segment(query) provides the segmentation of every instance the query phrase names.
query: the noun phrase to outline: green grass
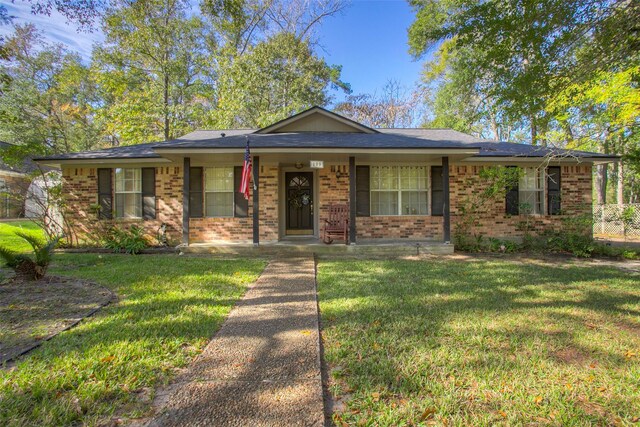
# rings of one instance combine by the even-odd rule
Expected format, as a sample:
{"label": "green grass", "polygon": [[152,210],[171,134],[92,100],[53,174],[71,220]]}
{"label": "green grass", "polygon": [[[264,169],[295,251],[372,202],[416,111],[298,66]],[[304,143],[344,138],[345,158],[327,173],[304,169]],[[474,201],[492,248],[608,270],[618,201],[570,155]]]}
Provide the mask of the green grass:
{"label": "green grass", "polygon": [[16,426],[47,425],[54,426],[76,424],[93,425],[102,424],[113,416],[136,417],[147,412],[155,389],[174,377],[176,368],[183,367],[200,352],[221,324],[234,304],[244,293],[248,284],[255,280],[265,265],[261,260],[224,260],[171,256],[83,255],[57,255],[51,274],[70,275],[95,281],[108,287],[117,293],[120,300],[74,328],[59,335],[19,361],[13,371],[0,371],[0,425]]}
{"label": "green grass", "polygon": [[24,221],[0,222],[0,246],[3,246],[17,252],[29,252],[33,249],[26,241],[15,234],[16,231],[24,231],[44,237],[44,234],[38,225],[37,225],[31,221],[26,220]]}
{"label": "green grass", "polygon": [[576,263],[544,265],[504,260],[480,260],[473,262],[446,260],[410,261],[324,261],[319,264],[318,283],[326,359],[331,369],[331,391],[336,400],[335,425],[396,426],[431,425],[631,425],[640,417],[640,276],[613,268]]}

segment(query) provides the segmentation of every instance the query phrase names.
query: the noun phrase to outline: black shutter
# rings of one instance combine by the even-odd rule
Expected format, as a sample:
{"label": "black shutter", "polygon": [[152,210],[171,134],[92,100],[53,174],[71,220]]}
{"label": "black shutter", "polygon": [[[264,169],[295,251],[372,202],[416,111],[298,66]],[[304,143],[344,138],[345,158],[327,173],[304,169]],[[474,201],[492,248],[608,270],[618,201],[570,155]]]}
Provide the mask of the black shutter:
{"label": "black shutter", "polygon": [[98,174],[98,203],[100,207],[99,215],[99,219],[112,219],[113,213],[112,175],[112,169],[108,168],[100,168],[97,170]]}
{"label": "black shutter", "polygon": [[[506,214],[511,215],[519,215],[519,187],[517,182],[513,187],[507,189],[506,196]],[[516,168],[516,166],[507,166],[510,168]]]}
{"label": "black shutter", "polygon": [[190,167],[189,194],[189,216],[192,218],[199,218],[203,217],[203,167]]}
{"label": "black shutter", "polygon": [[243,167],[237,165],[234,169],[234,217],[248,217],[248,201],[243,194],[239,192],[242,178],[242,173]]}
{"label": "black shutter", "polygon": [[436,216],[443,216],[444,198],[443,183],[442,179],[443,167],[441,166],[431,166],[431,215]]}
{"label": "black shutter", "polygon": [[356,166],[356,216],[370,216],[370,170],[369,166]]}
{"label": "black shutter", "polygon": [[155,177],[155,167],[141,169],[142,187],[142,205],[143,219],[156,219],[156,200]]}
{"label": "black shutter", "polygon": [[547,172],[547,185],[548,199],[547,203],[549,215],[559,215],[561,212],[561,169],[558,165],[553,167],[548,167]]}

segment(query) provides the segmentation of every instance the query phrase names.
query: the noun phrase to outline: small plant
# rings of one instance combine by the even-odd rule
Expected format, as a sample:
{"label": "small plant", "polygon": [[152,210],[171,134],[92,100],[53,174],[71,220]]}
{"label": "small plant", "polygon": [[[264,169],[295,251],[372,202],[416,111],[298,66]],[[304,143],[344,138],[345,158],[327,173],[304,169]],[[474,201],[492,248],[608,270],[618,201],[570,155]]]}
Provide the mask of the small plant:
{"label": "small plant", "polygon": [[33,235],[25,232],[20,231],[15,234],[29,243],[33,250],[33,257],[29,255],[16,252],[6,247],[0,246],[0,257],[4,259],[7,266],[13,269],[19,277],[31,280],[38,280],[45,276],[47,270],[52,258],[54,249],[59,242],[62,236],[57,236],[45,241],[39,237]]}
{"label": "small plant", "polygon": [[625,241],[630,230],[634,225],[636,213],[634,206],[627,206],[620,214],[620,219],[623,224],[623,233]]}
{"label": "small plant", "polygon": [[114,252],[119,253],[138,254],[149,245],[148,244],[144,235],[144,228],[135,225],[132,225],[129,230],[122,229],[116,226],[111,227],[104,237],[104,243],[105,247],[113,250]]}

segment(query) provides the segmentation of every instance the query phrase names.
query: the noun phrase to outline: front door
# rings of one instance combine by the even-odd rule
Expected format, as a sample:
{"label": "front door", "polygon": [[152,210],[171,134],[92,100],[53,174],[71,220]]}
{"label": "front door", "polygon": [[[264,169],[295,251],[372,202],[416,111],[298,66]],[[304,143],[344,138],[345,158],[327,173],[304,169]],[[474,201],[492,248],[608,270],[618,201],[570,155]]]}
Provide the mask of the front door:
{"label": "front door", "polygon": [[285,172],[286,198],[286,235],[313,235],[314,231],[313,210],[313,172]]}

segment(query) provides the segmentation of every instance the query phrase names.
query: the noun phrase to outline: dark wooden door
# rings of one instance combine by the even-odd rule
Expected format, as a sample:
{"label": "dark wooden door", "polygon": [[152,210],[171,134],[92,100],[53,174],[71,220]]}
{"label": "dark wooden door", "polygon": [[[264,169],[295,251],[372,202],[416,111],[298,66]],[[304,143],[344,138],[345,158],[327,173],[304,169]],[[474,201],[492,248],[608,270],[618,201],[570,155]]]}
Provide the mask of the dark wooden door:
{"label": "dark wooden door", "polygon": [[287,234],[313,234],[314,227],[313,214],[313,172],[288,172],[285,174],[286,196],[286,222]]}

